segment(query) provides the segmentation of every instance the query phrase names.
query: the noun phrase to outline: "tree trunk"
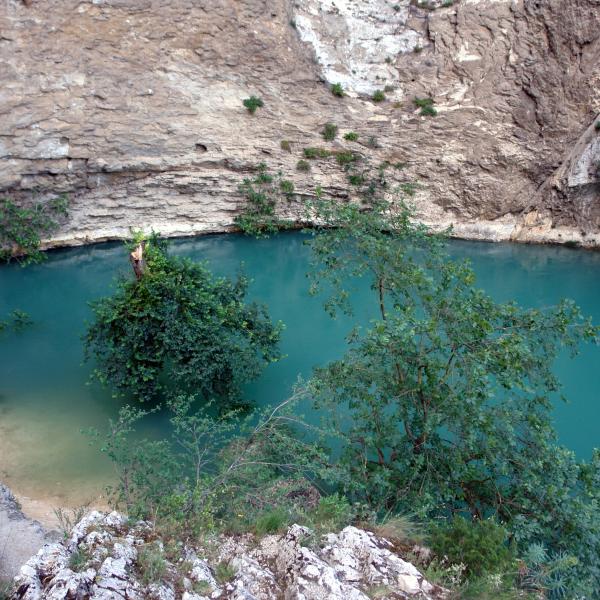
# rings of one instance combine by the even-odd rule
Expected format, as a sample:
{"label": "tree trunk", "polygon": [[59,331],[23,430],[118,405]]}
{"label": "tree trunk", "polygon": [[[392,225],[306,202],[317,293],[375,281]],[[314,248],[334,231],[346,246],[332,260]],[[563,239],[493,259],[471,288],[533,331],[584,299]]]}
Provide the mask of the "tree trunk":
{"label": "tree trunk", "polygon": [[139,280],[143,277],[146,267],[146,263],[144,255],[145,242],[141,242],[130,254],[130,261],[135,274],[137,280]]}

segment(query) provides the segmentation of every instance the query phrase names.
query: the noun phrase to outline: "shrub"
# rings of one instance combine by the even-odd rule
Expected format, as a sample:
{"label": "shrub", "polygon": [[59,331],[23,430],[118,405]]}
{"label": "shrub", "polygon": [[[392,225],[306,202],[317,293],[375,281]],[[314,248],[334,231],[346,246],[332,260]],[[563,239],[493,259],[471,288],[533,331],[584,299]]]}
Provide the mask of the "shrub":
{"label": "shrub", "polygon": [[400,190],[405,194],[410,197],[414,196],[415,194],[417,189],[417,185],[413,183],[409,182],[405,182],[400,185]]}
{"label": "shrub", "polygon": [[291,196],[294,192],[295,188],[293,182],[289,180],[281,180],[280,183],[280,188],[282,192],[283,193],[287,196]]}
{"label": "shrub", "polygon": [[378,138],[375,136],[370,136],[367,141],[367,145],[372,148],[378,148],[379,146]]}
{"label": "shrub", "polygon": [[340,166],[347,166],[358,160],[358,156],[350,151],[344,151],[336,153],[336,160]]}
{"label": "shrub", "polygon": [[138,550],[137,565],[142,583],[146,585],[153,583],[160,583],[164,578],[167,572],[167,564],[162,552],[158,545],[151,543],[143,546]]}
{"label": "shrub", "polygon": [[39,250],[42,236],[56,230],[59,225],[58,220],[67,215],[68,200],[64,195],[44,203],[35,203],[29,206],[20,206],[8,198],[0,199],[0,262],[9,262],[14,259],[20,261],[22,265],[38,262],[44,259],[44,254]]}
{"label": "shrub", "polygon": [[414,102],[415,106],[421,109],[419,114],[422,116],[437,116],[437,111],[434,107],[434,100],[428,97],[424,98],[415,97]]}
{"label": "shrub", "polygon": [[247,109],[249,113],[254,114],[258,108],[262,108],[264,104],[261,98],[254,96],[252,96],[243,100],[243,105]]}
{"label": "shrub", "polygon": [[363,175],[359,174],[353,174],[348,177],[348,178],[351,185],[356,186],[360,185],[364,183],[364,179]]}
{"label": "shrub", "polygon": [[322,132],[322,135],[325,140],[328,141],[335,139],[338,131],[338,127],[334,124],[330,123],[326,123]]}
{"label": "shrub", "polygon": [[69,567],[72,571],[76,572],[80,572],[84,570],[90,560],[90,554],[85,549],[78,548],[72,552],[69,558]]}
{"label": "shrub", "polygon": [[304,157],[309,159],[324,158],[331,156],[331,151],[321,148],[312,147],[308,147],[303,149]]}
{"label": "shrub", "polygon": [[334,96],[339,97],[343,97],[344,95],[344,91],[342,86],[340,83],[336,83],[331,86],[331,91]]}
{"label": "shrub", "polygon": [[289,140],[282,140],[280,143],[280,145],[281,149],[287,152],[292,152],[291,143]]}
{"label": "shrub", "polygon": [[471,521],[459,516],[453,518],[450,522],[433,528],[430,537],[430,547],[439,558],[446,557],[450,564],[462,564],[466,566],[465,573],[469,576],[479,576],[490,573],[502,574],[514,570],[516,559],[514,552],[508,545],[508,533],[506,529],[491,519]]}
{"label": "shrub", "polygon": [[310,171],[311,167],[309,162],[305,160],[302,159],[297,162],[296,168],[297,170],[302,172],[306,172]]}
{"label": "shrub", "polygon": [[219,584],[223,584],[227,583],[232,580],[235,576],[237,571],[236,571],[235,567],[227,562],[223,561],[216,565],[215,570],[215,577]]}
{"label": "shrub", "polygon": [[356,141],[359,139],[359,135],[355,132],[349,132],[343,135],[344,139],[348,141]]}
{"label": "shrub", "polygon": [[311,515],[313,522],[320,527],[329,531],[333,531],[341,529],[351,523],[353,519],[353,510],[347,499],[341,495],[336,493],[321,498],[318,505]]}
{"label": "shrub", "polygon": [[385,100],[385,94],[383,90],[378,89],[373,93],[372,98],[373,102],[379,103]]}
{"label": "shrub", "polygon": [[[247,201],[242,213],[235,218],[235,223],[244,233],[258,237],[265,236],[290,226],[289,222],[278,217],[275,212],[280,192],[284,192],[288,199],[293,191],[293,182],[285,181],[278,175],[279,185],[274,184],[275,177],[268,173],[266,164],[262,163],[258,167],[259,173],[252,179],[245,178],[239,189]],[[285,192],[290,190],[290,194]]]}
{"label": "shrub", "polygon": [[9,314],[7,319],[0,319],[0,334],[8,330],[10,330],[19,333],[32,324],[33,322],[29,315],[25,312],[16,308]]}
{"label": "shrub", "polygon": [[100,382],[111,385],[120,392],[130,392],[141,402],[156,397],[168,381],[170,390],[176,393],[192,389],[207,398],[217,397],[227,401],[236,401],[242,384],[257,377],[264,367],[279,356],[277,349],[281,326],[271,323],[264,307],[254,303],[244,303],[248,282],[241,275],[235,282],[225,278],[215,278],[204,265],[167,254],[167,244],[153,235],[149,240],[140,236],[138,247],[143,265],[133,281],[123,279],[117,285],[115,295],[92,302],[94,319],[84,338],[87,359],[95,357],[97,364],[94,375]]}
{"label": "shrub", "polygon": [[255,528],[256,535],[263,536],[261,535],[276,533],[282,530],[288,525],[289,519],[287,512],[280,508],[276,508],[260,515],[256,521]]}

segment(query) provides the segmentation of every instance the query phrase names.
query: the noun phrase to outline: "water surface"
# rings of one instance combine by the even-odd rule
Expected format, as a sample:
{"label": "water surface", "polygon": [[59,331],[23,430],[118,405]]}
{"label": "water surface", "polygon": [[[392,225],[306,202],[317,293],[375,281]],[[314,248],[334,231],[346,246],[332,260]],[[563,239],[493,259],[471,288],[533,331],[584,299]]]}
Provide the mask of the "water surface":
{"label": "water surface", "polygon": [[[51,498],[55,503],[76,504],[96,497],[112,476],[111,465],[80,433],[81,428],[104,427],[108,418],[115,415],[120,404],[105,389],[87,383],[91,366],[83,362],[81,336],[91,315],[87,302],[110,293],[113,280],[120,273],[129,274],[127,255],[121,244],[106,244],[52,252],[45,263],[23,269],[15,265],[0,267],[0,316],[16,308],[28,312],[35,324],[19,335],[4,335],[0,340],[0,478],[21,493],[34,498]],[[237,235],[208,236],[175,242],[172,251],[208,262],[211,269],[219,274],[234,275],[243,261],[245,272],[253,279],[248,296],[268,304],[272,317],[285,323],[281,349],[287,358],[268,367],[260,379],[247,386],[246,395],[260,405],[284,400],[299,375],[309,376],[313,367],[341,356],[346,349],[344,338],[354,323],[346,318],[331,320],[323,310],[320,299],[309,297],[306,273],[310,254],[303,233],[287,233],[264,241]],[[547,306],[564,297],[571,297],[600,324],[600,254],[567,248],[454,241],[448,246],[453,256],[470,259],[478,276],[478,284],[499,300],[515,299],[525,306]],[[600,445],[598,390],[600,386],[600,348],[587,346],[575,361],[562,356],[556,366],[570,404],[557,403],[555,415],[561,442],[575,450],[583,458],[589,457],[592,448]],[[366,323],[373,311],[368,289],[361,289],[357,299],[356,319]],[[159,416],[145,424],[148,433],[161,429],[165,424]]]}

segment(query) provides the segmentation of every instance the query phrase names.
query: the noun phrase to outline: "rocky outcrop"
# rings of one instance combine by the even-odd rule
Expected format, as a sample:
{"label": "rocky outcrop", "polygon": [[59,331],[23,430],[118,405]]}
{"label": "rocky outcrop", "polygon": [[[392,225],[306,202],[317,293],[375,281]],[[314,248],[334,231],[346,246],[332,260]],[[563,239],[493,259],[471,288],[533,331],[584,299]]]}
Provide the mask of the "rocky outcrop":
{"label": "rocky outcrop", "polygon": [[326,535],[320,544],[309,546],[306,542],[313,532],[295,524],[283,535],[269,535],[260,540],[247,536],[219,538],[211,549],[179,546],[167,549],[156,536],[150,524],[142,522],[130,525],[121,514],[92,512],[76,525],[68,541],[62,544],[48,544],[23,566],[15,582],[14,600],[60,600],[70,598],[113,599],[202,600],[208,599],[269,600],[277,598],[311,600],[368,600],[376,590],[378,598],[431,600],[448,596],[445,590],[426,581],[418,569],[395,554],[391,542],[355,527],[347,527],[339,533]]}
{"label": "rocky outcrop", "polygon": [[[131,227],[153,228],[169,236],[227,230],[245,202],[238,192],[238,183],[262,162],[293,180],[299,201],[319,184],[328,195],[350,197],[346,175],[333,158],[314,161],[308,174],[295,170],[304,147],[325,144],[319,136],[325,122],[336,122],[342,134],[351,130],[360,133],[358,142],[335,141],[327,146],[334,150],[348,148],[375,165],[388,161],[405,167],[388,173],[390,189],[406,181],[420,182],[414,201],[421,219],[437,227],[453,225],[457,236],[528,241],[575,241],[588,245],[600,245],[600,134],[594,124],[600,110],[600,0],[466,0],[417,2],[413,0],[242,0],[31,0],[6,0],[0,11],[0,192],[24,201],[64,192],[71,197],[70,219],[49,243],[68,244],[128,236]],[[413,102],[416,96],[433,99],[438,117],[423,116]],[[265,106],[251,116],[241,104],[251,93],[262,97]],[[342,83],[348,92],[346,98],[334,98],[325,83]],[[376,89],[386,90],[387,100],[375,104],[368,96]]]}
{"label": "rocky outcrop", "polygon": [[18,503],[10,490],[0,483],[0,581],[14,577],[23,563],[33,554],[45,544],[57,538],[56,532],[46,532],[38,522],[28,519],[23,513]]}

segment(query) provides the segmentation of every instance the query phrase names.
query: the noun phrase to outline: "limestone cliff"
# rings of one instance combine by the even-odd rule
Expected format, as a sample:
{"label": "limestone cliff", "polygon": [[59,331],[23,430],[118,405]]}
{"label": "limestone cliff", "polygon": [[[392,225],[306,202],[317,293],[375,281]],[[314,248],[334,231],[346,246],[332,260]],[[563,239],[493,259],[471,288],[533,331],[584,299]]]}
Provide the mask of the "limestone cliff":
{"label": "limestone cliff", "polygon": [[[457,236],[538,241],[578,241],[587,245],[600,245],[600,132],[594,127],[600,106],[600,0],[361,0],[30,0],[4,0],[0,6],[0,193],[24,200],[67,191],[71,199],[71,217],[51,243],[67,244],[127,236],[131,227],[151,227],[170,236],[228,229],[244,202],[237,189],[241,179],[263,162],[293,180],[300,199],[320,184],[328,195],[347,196],[347,176],[332,158],[313,162],[309,174],[295,170],[304,147],[325,144],[319,135],[325,122],[337,123],[341,132],[358,131],[359,142],[345,142],[340,135],[328,148],[351,148],[376,165],[386,161],[407,165],[389,175],[393,182],[418,181],[421,185],[413,199],[422,219],[436,226],[454,225]],[[414,97],[432,97],[438,116],[421,116]],[[252,116],[242,107],[242,100],[252,94],[262,97],[265,106]],[[341,83],[348,93],[344,98],[333,97],[326,84]],[[375,89],[387,89],[385,102],[373,103],[369,97]]]}

